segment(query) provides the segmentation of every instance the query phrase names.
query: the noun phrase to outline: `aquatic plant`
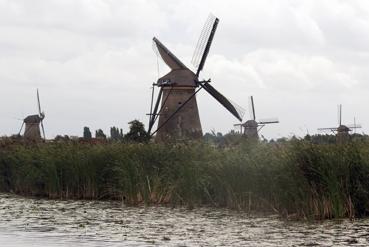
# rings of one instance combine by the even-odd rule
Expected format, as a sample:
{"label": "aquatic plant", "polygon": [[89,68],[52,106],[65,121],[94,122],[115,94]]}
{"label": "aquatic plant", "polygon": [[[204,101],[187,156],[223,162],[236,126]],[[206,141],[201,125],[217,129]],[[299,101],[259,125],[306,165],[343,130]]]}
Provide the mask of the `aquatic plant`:
{"label": "aquatic plant", "polygon": [[259,143],[240,141],[235,145],[220,147],[200,142],[196,142],[166,145],[149,143],[112,143],[96,144],[80,143],[71,141],[58,143],[46,143],[35,145],[23,145],[16,142],[0,146],[0,191],[17,193],[22,195],[66,199],[107,199],[122,200],[127,204],[157,204],[182,205],[192,207],[206,205],[231,208],[240,210],[278,213],[285,217],[308,218],[334,218],[367,216],[369,211],[369,142],[364,139],[341,145],[327,143],[321,144],[307,140],[294,140],[277,143]]}

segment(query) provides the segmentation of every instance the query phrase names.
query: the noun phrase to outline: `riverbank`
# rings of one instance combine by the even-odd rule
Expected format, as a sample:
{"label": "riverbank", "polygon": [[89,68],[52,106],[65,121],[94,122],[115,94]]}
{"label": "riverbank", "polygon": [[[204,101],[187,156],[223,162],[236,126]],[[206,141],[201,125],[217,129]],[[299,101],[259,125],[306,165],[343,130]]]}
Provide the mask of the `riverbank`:
{"label": "riverbank", "polygon": [[145,204],[178,205],[190,207],[203,206],[223,207],[237,210],[277,213],[284,217],[325,219],[329,218],[358,217],[368,216],[369,210],[369,143],[364,140],[341,145],[329,144],[315,144],[301,139],[279,143],[244,143],[224,148],[218,148],[205,143],[175,144],[176,145],[110,143],[94,145],[69,142],[41,144],[37,146],[9,145],[0,149],[0,191],[14,193],[27,196],[35,196],[58,199],[91,199],[96,200],[107,199],[122,200],[125,204],[134,205]]}

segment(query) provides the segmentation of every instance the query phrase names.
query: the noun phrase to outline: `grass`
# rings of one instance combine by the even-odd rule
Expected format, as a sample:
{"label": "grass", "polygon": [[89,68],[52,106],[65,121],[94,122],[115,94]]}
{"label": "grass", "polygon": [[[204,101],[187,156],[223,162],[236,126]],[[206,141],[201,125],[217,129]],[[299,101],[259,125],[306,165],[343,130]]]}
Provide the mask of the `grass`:
{"label": "grass", "polygon": [[191,207],[206,205],[217,207],[224,207],[252,212],[273,212],[285,217],[318,219],[368,216],[369,210],[369,142],[365,140],[340,145],[330,144],[318,144],[303,140],[292,140],[281,143],[262,143],[256,144],[244,142],[232,147],[218,148],[205,143],[174,144],[176,145],[110,143],[93,145],[70,142],[41,144],[36,146],[29,146],[17,144],[0,145],[0,191],[17,193],[22,195],[64,199],[111,199],[122,200],[129,205],[146,204],[158,204],[179,205]]}

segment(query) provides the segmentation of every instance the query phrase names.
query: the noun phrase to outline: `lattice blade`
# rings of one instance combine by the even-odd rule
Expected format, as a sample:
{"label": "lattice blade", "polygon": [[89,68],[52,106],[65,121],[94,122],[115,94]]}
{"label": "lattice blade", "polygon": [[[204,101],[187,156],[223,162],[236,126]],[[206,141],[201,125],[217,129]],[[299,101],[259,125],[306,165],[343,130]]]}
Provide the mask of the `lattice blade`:
{"label": "lattice blade", "polygon": [[200,65],[203,66],[206,59],[207,54],[205,54],[210,48],[211,42],[217,27],[217,23],[219,22],[219,19],[214,16],[215,15],[210,14],[203,28],[196,46],[191,62],[195,68],[199,71],[202,70],[202,66],[200,69]]}
{"label": "lattice blade", "polygon": [[325,131],[329,130],[332,131],[336,131],[337,129],[337,127],[333,127],[331,128],[318,128],[318,131]]}
{"label": "lattice blade", "polygon": [[258,123],[261,124],[266,124],[279,123],[279,122],[278,118],[268,118],[264,119],[260,119]]}
{"label": "lattice blade", "polygon": [[18,135],[20,135],[22,130],[25,123],[24,120],[19,131]]}
{"label": "lattice blade", "polygon": [[158,110],[162,95],[163,91],[161,86],[160,89],[158,93],[157,98],[153,111],[151,112],[149,124],[148,128],[148,132],[150,135],[153,126],[155,123],[156,118],[157,120],[157,114]]}
{"label": "lattice blade", "polygon": [[254,103],[253,96],[250,96],[249,99],[249,105],[250,115],[250,119],[255,120],[256,120],[255,108]]}
{"label": "lattice blade", "polygon": [[43,120],[41,120],[41,126],[43,135],[43,139],[46,140],[45,129],[44,130]]}
{"label": "lattice blade", "polygon": [[337,106],[338,110],[337,114],[338,122],[338,126],[341,126],[342,124],[342,105],[341,104]]}
{"label": "lattice blade", "polygon": [[351,129],[361,128],[363,127],[359,124],[350,124],[345,126]]}
{"label": "lattice blade", "polygon": [[39,93],[38,88],[37,91],[37,97],[38,105],[39,115],[41,115],[42,114],[40,102]]}

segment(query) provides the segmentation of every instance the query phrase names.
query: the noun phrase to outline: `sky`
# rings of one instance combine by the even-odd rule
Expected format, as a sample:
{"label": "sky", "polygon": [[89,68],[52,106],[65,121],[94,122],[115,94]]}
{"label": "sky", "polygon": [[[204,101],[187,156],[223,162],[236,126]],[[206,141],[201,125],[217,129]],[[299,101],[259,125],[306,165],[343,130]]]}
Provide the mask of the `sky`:
{"label": "sky", "polygon": [[[281,123],[267,126],[260,133],[267,138],[277,138],[319,133],[317,127],[337,127],[337,104],[343,104],[343,124],[359,123],[364,127],[356,131],[367,133],[369,129],[369,116],[367,108],[369,101],[369,1],[317,0],[278,0],[231,0],[227,1],[207,0],[27,0],[0,0],[0,136],[18,133],[24,117],[37,113],[36,88],[40,90],[41,106],[46,116],[44,122],[47,139],[60,135],[82,136],[84,126],[88,126],[93,131],[100,128],[107,134],[111,126],[117,126],[127,133],[129,120],[138,119],[147,125],[151,96],[151,84],[170,70],[158,59],[152,48],[152,37],[156,37],[190,68],[192,55],[203,26],[210,12],[220,19],[211,50],[200,78],[205,79],[211,78],[214,87],[232,101],[246,109],[244,120],[249,118],[249,96],[253,94],[257,119],[277,117]],[[212,130],[227,133],[238,121],[207,93],[200,91],[197,100],[204,134]]]}

